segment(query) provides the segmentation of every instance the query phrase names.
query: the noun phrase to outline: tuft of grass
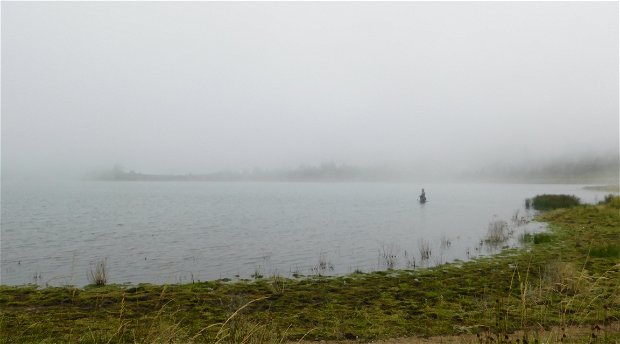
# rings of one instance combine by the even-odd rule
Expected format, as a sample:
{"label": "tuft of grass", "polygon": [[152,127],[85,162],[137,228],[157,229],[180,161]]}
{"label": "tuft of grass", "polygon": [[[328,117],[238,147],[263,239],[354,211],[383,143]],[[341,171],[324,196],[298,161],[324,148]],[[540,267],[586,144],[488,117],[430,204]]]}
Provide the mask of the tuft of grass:
{"label": "tuft of grass", "polygon": [[281,295],[285,293],[287,283],[287,279],[281,276],[276,274],[271,277],[271,284],[272,292],[276,295]]}
{"label": "tuft of grass", "polygon": [[249,276],[255,279],[261,279],[264,277],[262,271],[262,267],[260,266],[256,266],[258,267],[255,267],[254,272]]}
{"label": "tuft of grass", "polygon": [[91,284],[98,286],[105,286],[108,281],[108,273],[107,264],[105,259],[101,259],[94,264],[94,270],[92,265],[90,269],[87,275],[88,275],[88,279]]}
{"label": "tuft of grass", "polygon": [[561,208],[569,208],[577,206],[580,204],[580,199],[573,195],[554,195],[544,194],[535,196],[532,200],[532,207],[537,210],[551,210]]}

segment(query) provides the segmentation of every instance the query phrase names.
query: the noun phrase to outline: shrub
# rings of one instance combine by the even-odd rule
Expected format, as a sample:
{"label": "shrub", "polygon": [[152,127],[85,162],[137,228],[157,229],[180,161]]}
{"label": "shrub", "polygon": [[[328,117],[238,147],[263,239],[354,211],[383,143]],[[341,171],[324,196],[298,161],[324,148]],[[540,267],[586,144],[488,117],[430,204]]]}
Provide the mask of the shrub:
{"label": "shrub", "polygon": [[538,195],[532,199],[532,207],[537,210],[551,210],[561,208],[568,208],[576,206],[580,204],[580,199],[573,195],[549,195],[545,194],[543,195]]}

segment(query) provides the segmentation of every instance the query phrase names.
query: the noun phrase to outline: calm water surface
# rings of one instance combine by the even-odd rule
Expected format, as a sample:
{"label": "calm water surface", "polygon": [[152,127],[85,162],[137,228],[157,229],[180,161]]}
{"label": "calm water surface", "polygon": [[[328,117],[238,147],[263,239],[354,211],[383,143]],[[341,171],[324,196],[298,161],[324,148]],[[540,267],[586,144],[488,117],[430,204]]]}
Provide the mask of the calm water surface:
{"label": "calm water surface", "polygon": [[[171,182],[110,182],[64,181],[51,183],[3,182],[2,191],[0,283],[12,285],[35,283],[43,285],[88,284],[87,273],[96,261],[105,259],[111,283],[172,283],[223,278],[249,278],[253,275],[338,274],[385,269],[388,265],[384,255],[391,256],[394,267],[429,266],[495,252],[497,248],[480,245],[491,222],[505,220],[515,229],[514,239],[502,245],[516,246],[519,232],[541,230],[541,224],[534,223],[518,226],[511,219],[517,210],[520,217],[533,215],[522,207],[524,199],[543,193],[572,193],[587,202],[601,201],[606,193],[585,190],[579,185],[449,184],[361,183],[249,183]],[[424,205],[417,203],[417,197],[424,186],[429,202]],[[430,259],[423,260],[419,251],[421,246],[428,246],[432,253]]]}

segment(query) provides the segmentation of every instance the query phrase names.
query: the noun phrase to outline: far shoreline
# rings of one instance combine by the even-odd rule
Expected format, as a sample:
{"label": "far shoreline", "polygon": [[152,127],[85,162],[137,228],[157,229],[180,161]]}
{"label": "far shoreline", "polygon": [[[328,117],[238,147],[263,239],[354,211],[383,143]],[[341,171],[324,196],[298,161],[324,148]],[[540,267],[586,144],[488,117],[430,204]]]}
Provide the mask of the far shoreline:
{"label": "far shoreline", "polygon": [[593,191],[602,191],[620,193],[620,185],[606,184],[608,185],[600,185],[584,186],[585,191],[586,190]]}

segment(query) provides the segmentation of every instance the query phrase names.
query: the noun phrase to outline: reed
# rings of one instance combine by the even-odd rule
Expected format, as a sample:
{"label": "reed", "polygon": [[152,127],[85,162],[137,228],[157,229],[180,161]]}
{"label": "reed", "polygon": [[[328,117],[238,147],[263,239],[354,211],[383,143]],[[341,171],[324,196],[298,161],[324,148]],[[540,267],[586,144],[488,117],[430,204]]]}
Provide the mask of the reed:
{"label": "reed", "polygon": [[418,249],[422,261],[426,261],[430,259],[432,255],[432,251],[430,245],[430,243],[426,240],[422,239],[418,241]]}
{"label": "reed", "polygon": [[379,254],[380,265],[390,270],[395,268],[398,262],[398,248],[394,245],[382,245],[380,249]]}
{"label": "reed", "polygon": [[325,253],[321,252],[319,255],[319,259],[317,265],[313,266],[310,270],[314,275],[318,276],[322,276],[328,272],[334,271],[336,269],[335,268],[334,264],[330,261]]}
{"label": "reed", "polygon": [[510,238],[511,232],[509,226],[507,222],[502,220],[496,220],[489,223],[486,235],[484,239],[485,242],[492,245],[498,245],[505,242]]}
{"label": "reed", "polygon": [[108,274],[107,263],[105,259],[101,259],[94,264],[94,268],[92,265],[87,275],[89,282],[94,285],[99,286],[105,286],[108,281]]}
{"label": "reed", "polygon": [[447,249],[451,247],[452,242],[450,238],[444,235],[443,234],[440,240],[440,245],[442,249]]}

